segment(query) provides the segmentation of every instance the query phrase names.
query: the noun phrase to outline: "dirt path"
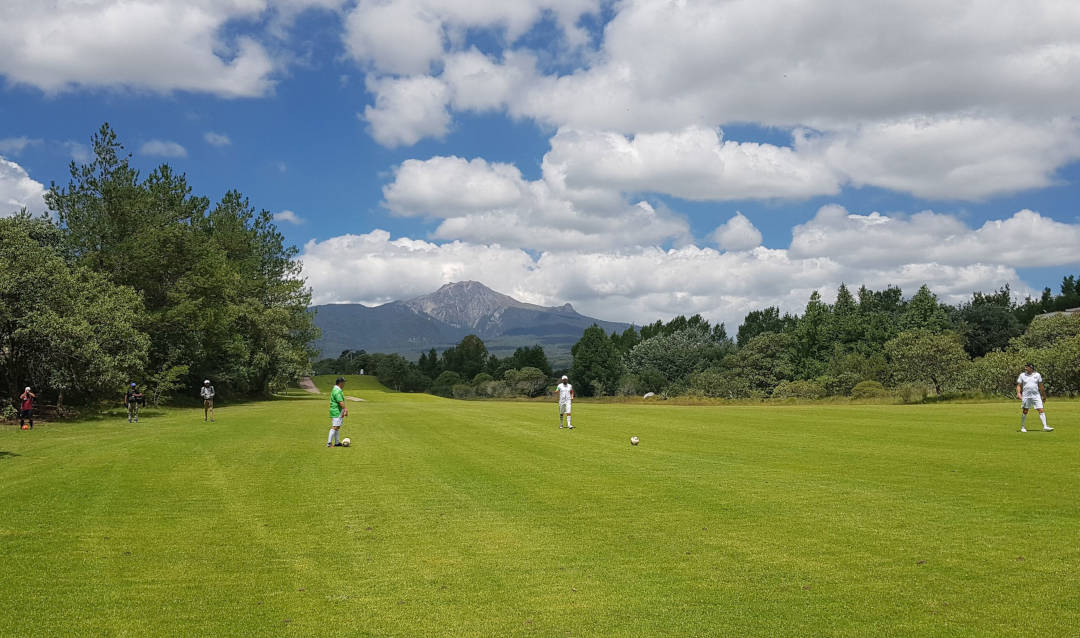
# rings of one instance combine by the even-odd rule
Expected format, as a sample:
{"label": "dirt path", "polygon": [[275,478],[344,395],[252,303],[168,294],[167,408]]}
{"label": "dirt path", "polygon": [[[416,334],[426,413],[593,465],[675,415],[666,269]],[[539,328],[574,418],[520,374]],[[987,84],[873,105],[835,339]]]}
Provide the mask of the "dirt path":
{"label": "dirt path", "polygon": [[306,391],[312,393],[319,394],[320,390],[316,387],[313,381],[310,377],[301,377],[298,382],[300,387]]}

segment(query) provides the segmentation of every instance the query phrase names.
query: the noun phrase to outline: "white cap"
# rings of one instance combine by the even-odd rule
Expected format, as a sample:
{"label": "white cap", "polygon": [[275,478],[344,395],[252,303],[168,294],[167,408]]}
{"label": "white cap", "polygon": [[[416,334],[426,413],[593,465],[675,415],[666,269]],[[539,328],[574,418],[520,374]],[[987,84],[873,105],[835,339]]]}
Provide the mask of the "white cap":
{"label": "white cap", "polygon": [[31,391],[31,389],[28,385],[23,392],[27,392]]}
{"label": "white cap", "polygon": [[204,380],[204,384],[208,384],[211,382],[208,379],[206,380]]}
{"label": "white cap", "polygon": [[561,380],[568,380],[568,377],[565,375],[564,374],[561,378]]}

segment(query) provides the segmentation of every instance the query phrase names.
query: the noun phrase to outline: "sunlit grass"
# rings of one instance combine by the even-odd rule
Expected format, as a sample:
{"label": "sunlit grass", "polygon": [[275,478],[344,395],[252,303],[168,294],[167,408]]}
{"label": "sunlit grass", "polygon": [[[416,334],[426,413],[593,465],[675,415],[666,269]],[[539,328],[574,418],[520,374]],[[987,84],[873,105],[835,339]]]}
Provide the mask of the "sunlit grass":
{"label": "sunlit grass", "polygon": [[349,377],[344,394],[366,400],[351,403],[343,433],[354,447],[327,449],[329,377],[319,377],[320,395],[217,408],[217,423],[203,423],[201,409],[167,410],[129,425],[123,417],[0,432],[0,551],[0,610],[7,635],[566,636],[879,635],[1064,636],[1079,626],[1080,448],[1080,403],[1055,401],[1047,405],[1054,433],[1018,433],[1019,410],[1015,404],[702,406],[575,403],[575,431],[559,430],[555,403],[457,401],[388,392],[371,378]]}

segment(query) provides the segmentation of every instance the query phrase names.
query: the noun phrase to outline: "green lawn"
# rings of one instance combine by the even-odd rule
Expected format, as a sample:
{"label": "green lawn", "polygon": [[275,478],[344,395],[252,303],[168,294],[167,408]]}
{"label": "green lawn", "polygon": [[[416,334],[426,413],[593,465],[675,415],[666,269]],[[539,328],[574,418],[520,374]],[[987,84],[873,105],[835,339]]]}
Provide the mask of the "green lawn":
{"label": "green lawn", "polygon": [[[1080,628],[1080,402],[1049,401],[1050,434],[1018,432],[1019,410],[1015,403],[948,404],[933,406],[690,406],[575,403],[575,431],[558,430],[555,403],[462,402],[387,392],[367,378],[351,377],[345,394],[359,396],[343,429],[354,447],[326,449],[328,397],[312,395],[219,408],[216,423],[203,423],[201,408],[150,412],[134,425],[120,417],[0,431],[0,634],[16,636],[528,636],[1067,636]],[[325,393],[332,380],[318,378]]]}

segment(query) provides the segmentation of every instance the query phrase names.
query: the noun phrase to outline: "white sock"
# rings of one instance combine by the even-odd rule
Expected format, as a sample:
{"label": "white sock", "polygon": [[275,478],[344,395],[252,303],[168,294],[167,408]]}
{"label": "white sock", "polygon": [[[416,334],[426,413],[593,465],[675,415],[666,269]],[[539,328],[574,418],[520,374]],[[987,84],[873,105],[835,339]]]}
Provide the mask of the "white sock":
{"label": "white sock", "polygon": [[1041,421],[1044,428],[1048,426],[1047,425],[1046,418],[1044,413],[1040,413],[1039,415]]}
{"label": "white sock", "polygon": [[328,438],[327,444],[330,445],[334,441],[336,433],[336,430],[333,428],[331,428],[330,431]]}
{"label": "white sock", "polygon": [[570,414],[567,414],[566,416],[567,428],[572,427],[571,424],[571,418]]}
{"label": "white sock", "polygon": [[1022,414],[1021,424],[1023,428],[1025,425],[1026,417],[1027,415],[1026,414]]}

